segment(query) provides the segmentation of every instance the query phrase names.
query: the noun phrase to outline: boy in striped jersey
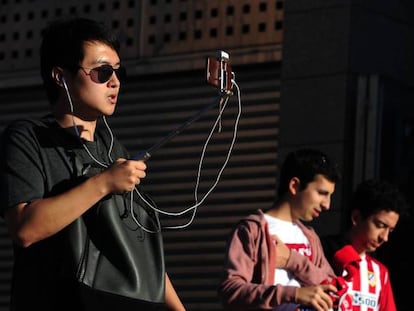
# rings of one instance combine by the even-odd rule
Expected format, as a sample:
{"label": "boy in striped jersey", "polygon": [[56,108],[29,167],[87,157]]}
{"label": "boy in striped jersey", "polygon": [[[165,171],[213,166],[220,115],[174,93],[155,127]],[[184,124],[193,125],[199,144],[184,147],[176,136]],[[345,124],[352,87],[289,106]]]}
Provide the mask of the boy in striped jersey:
{"label": "boy in striped jersey", "polygon": [[396,311],[396,307],[388,270],[386,266],[373,257],[373,253],[383,244],[388,241],[390,235],[396,226],[400,217],[406,213],[407,205],[405,199],[396,186],[386,181],[374,180],[368,180],[360,183],[354,193],[351,201],[350,218],[351,222],[349,228],[344,234],[322,238],[325,254],[338,275],[342,275],[347,281],[348,287],[347,298],[338,310],[367,311]]}

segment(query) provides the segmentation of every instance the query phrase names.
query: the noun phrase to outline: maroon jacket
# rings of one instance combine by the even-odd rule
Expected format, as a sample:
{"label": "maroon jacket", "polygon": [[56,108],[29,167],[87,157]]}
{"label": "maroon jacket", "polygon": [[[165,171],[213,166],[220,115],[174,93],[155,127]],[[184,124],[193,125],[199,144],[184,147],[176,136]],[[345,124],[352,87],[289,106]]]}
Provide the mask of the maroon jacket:
{"label": "maroon jacket", "polygon": [[[296,287],[292,286],[274,285],[275,258],[276,254],[275,241],[269,233],[267,224],[262,211],[258,211],[241,220],[233,231],[229,241],[224,268],[224,277],[218,289],[218,293],[225,309],[248,310],[269,310],[283,303],[295,303]],[[308,238],[312,249],[312,261],[295,251],[292,251],[287,263],[286,269],[292,272],[303,286],[320,284],[323,280],[330,280],[335,277],[334,272],[324,255],[320,240],[314,229],[297,220],[297,224]]]}

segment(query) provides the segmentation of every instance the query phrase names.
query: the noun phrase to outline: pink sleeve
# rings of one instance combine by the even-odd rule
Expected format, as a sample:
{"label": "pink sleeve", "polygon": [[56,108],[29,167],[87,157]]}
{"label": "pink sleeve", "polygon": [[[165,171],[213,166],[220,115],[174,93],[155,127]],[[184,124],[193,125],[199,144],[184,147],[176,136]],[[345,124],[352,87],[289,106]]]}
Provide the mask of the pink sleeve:
{"label": "pink sleeve", "polygon": [[282,303],[290,302],[294,302],[296,291],[296,287],[290,286],[270,285],[266,282],[268,271],[268,251],[265,243],[259,243],[265,238],[263,235],[264,229],[256,222],[243,222],[233,233],[227,249],[227,256],[224,268],[224,277],[218,288],[218,293],[224,306],[231,309],[243,310],[250,309],[270,309]]}

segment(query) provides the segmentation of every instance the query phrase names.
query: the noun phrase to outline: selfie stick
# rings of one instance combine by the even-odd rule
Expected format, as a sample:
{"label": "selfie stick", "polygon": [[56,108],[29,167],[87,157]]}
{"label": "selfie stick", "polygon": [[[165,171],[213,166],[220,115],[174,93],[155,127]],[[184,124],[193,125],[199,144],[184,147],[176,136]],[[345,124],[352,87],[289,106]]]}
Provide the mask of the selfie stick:
{"label": "selfie stick", "polygon": [[[145,151],[141,151],[136,154],[132,159],[135,160],[144,160],[144,161],[150,158],[153,151],[154,151],[158,149],[167,142],[174,137],[181,133],[181,131],[188,127],[190,125],[195,121],[201,117],[204,113],[217,105],[223,98],[221,95],[218,99],[214,100],[214,102],[209,105],[201,110],[188,120],[176,129],[163,138],[161,140]],[[227,97],[227,94],[223,94],[226,95]]]}
{"label": "selfie stick", "polygon": [[[179,134],[186,128],[201,117],[207,111],[221,103],[224,99],[232,95],[232,88],[231,79],[229,84],[228,75],[234,73],[229,73],[227,72],[230,67],[227,63],[229,59],[229,57],[227,53],[221,50],[218,55],[217,61],[219,62],[220,70],[218,70],[219,75],[220,89],[219,96],[210,104],[204,108],[199,111],[188,120],[176,129],[163,138],[161,140],[145,151],[141,151],[131,158],[134,160],[141,160],[145,161],[150,158],[153,152],[158,149],[171,139]],[[209,77],[210,72],[208,70],[207,76]]]}

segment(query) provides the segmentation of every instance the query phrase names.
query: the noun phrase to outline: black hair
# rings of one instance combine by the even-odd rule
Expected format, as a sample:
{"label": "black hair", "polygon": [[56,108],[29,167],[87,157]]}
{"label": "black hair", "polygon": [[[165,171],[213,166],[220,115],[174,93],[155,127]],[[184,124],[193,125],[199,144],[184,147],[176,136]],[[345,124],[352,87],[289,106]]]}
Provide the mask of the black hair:
{"label": "black hair", "polygon": [[279,180],[278,193],[279,199],[288,192],[289,182],[293,177],[297,177],[300,181],[301,189],[305,189],[307,187],[308,183],[313,181],[316,175],[322,175],[330,181],[335,183],[339,181],[341,177],[337,164],[332,162],[326,154],[316,149],[299,149],[288,154],[281,167]]}
{"label": "black hair", "polygon": [[53,21],[42,31],[43,39],[40,50],[40,60],[41,74],[50,104],[53,104],[57,99],[59,88],[54,81],[51,74],[54,67],[60,67],[68,70],[75,74],[80,64],[84,57],[84,43],[94,41],[105,43],[119,54],[120,44],[115,34],[102,23],[90,19],[77,17]]}
{"label": "black hair", "polygon": [[350,204],[351,210],[359,210],[363,218],[365,219],[379,211],[385,210],[386,211],[392,211],[401,216],[408,214],[408,205],[405,197],[396,185],[388,181],[384,180],[369,179],[360,183],[355,190],[352,196]]}

